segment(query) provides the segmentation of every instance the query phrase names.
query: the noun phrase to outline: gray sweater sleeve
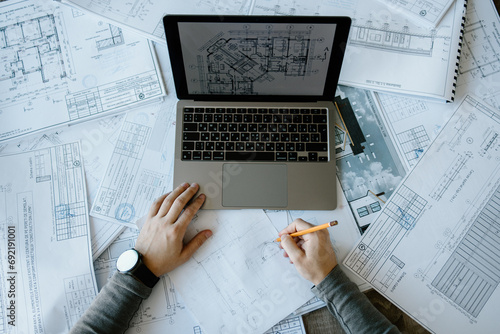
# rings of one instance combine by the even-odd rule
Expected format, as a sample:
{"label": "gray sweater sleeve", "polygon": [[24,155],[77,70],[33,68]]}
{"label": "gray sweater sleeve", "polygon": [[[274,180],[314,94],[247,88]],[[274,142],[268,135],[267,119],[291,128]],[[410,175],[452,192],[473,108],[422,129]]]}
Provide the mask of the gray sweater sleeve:
{"label": "gray sweater sleeve", "polygon": [[383,315],[375,308],[364,294],[360,292],[356,284],[351,281],[343,272],[338,265],[327,275],[323,281],[316,286],[312,288],[314,294],[326,303],[329,310],[338,320],[344,329],[346,333],[399,333],[397,327],[390,323],[387,318]]}
{"label": "gray sweater sleeve", "polygon": [[70,332],[71,334],[82,333],[121,333],[125,332],[129,325],[130,321],[139,307],[142,300],[148,298],[152,290],[131,276],[116,272],[102,289],[97,296],[91,305],[73,327]]}

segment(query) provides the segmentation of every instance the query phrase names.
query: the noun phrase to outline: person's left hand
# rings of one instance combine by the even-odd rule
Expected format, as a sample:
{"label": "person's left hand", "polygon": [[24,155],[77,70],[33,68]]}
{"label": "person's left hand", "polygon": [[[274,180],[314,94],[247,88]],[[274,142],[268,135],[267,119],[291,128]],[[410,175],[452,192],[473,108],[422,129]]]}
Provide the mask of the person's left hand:
{"label": "person's left hand", "polygon": [[158,277],[173,270],[188,260],[194,253],[213,233],[209,230],[204,230],[200,232],[187,243],[185,245],[183,240],[187,228],[193,217],[202,205],[205,199],[205,195],[201,194],[188,205],[187,204],[198,191],[199,187],[196,183],[190,184],[184,183],[175,189],[170,193],[162,196],[151,206],[147,219],[139,235],[134,248],[143,255],[143,260],[146,266]]}

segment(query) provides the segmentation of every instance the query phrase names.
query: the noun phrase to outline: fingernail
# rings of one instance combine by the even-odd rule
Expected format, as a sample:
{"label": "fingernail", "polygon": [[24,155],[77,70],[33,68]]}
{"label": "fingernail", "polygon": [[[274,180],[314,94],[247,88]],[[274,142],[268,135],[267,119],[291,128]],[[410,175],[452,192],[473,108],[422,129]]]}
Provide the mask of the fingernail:
{"label": "fingernail", "polygon": [[211,237],[213,235],[212,231],[208,230],[209,231],[205,231],[204,234],[207,239]]}
{"label": "fingernail", "polygon": [[203,199],[204,200],[205,199],[205,195],[204,194],[200,194],[198,197],[199,199]]}
{"label": "fingernail", "polygon": [[189,187],[189,183],[186,182],[181,185],[181,186],[185,188],[188,188]]}

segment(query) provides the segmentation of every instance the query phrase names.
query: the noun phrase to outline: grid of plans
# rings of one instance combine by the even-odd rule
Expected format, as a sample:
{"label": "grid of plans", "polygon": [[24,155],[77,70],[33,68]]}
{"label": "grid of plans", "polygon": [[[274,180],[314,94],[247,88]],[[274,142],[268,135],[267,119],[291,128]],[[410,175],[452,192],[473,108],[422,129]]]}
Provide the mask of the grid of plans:
{"label": "grid of plans", "polygon": [[422,212],[427,203],[428,202],[411,190],[407,186],[402,186],[397,193],[393,194],[393,199],[387,203],[387,213],[391,219],[402,227],[407,230],[413,229],[414,226],[418,217]]}
{"label": "grid of plans", "polygon": [[500,187],[498,187],[493,195],[472,225],[470,229],[454,251],[431,284],[473,317],[477,317],[486,303],[500,283],[500,223],[498,219],[500,215]]}
{"label": "grid of plans", "polygon": [[411,166],[413,166],[422,154],[424,150],[430,143],[430,139],[425,130],[424,126],[419,126],[397,134],[398,141],[399,141],[403,149],[405,157]]}

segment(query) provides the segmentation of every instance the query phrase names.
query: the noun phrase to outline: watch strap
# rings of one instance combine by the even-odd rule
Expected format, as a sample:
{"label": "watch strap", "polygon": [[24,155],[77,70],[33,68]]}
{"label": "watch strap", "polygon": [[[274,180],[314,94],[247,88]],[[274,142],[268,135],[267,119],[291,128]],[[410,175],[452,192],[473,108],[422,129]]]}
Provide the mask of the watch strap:
{"label": "watch strap", "polygon": [[131,274],[148,287],[153,288],[159,280],[159,277],[158,277],[151,272],[143,262],[142,260],[142,256],[141,254],[141,259],[136,269],[131,272]]}

